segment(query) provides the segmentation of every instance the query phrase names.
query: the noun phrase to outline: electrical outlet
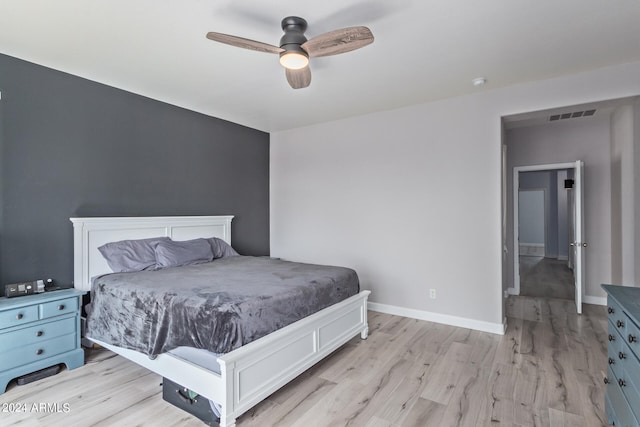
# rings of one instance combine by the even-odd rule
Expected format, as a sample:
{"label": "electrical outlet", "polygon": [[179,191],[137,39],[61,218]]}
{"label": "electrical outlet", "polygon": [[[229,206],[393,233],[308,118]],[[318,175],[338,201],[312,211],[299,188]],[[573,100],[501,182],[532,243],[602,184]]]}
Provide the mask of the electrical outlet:
{"label": "electrical outlet", "polygon": [[436,290],[434,289],[430,289],[429,292],[429,297],[432,299],[436,299]]}

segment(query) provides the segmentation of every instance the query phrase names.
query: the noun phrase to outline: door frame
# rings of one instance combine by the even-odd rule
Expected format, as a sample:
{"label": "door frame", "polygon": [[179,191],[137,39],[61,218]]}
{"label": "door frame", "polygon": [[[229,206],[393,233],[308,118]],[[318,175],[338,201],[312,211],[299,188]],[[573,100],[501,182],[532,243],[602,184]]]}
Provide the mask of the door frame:
{"label": "door frame", "polygon": [[508,293],[512,295],[520,295],[520,265],[519,258],[520,254],[519,247],[519,183],[520,181],[519,176],[520,172],[527,172],[574,169],[577,163],[575,162],[522,166],[515,166],[513,169],[513,253],[513,276],[514,278],[513,287],[508,288]]}

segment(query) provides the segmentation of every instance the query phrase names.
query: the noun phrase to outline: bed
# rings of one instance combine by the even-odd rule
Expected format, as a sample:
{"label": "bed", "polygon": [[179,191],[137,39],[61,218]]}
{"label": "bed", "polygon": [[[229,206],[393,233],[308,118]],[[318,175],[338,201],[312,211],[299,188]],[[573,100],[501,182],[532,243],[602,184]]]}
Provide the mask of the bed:
{"label": "bed", "polygon": [[[178,351],[158,354],[154,359],[142,352],[113,345],[94,338],[90,340],[221,405],[220,425],[224,427],[234,426],[238,417],[355,336],[359,335],[365,340],[368,334],[367,317],[367,299],[370,291],[360,291],[359,293],[223,355],[214,355],[203,350],[181,347]],[[174,240],[187,240],[202,237],[217,237],[231,244],[231,216],[191,216],[187,217],[126,217],[104,218],[71,218],[74,229],[74,287],[86,291],[91,290],[91,278],[112,272],[97,248],[104,244],[121,240],[167,236]]]}

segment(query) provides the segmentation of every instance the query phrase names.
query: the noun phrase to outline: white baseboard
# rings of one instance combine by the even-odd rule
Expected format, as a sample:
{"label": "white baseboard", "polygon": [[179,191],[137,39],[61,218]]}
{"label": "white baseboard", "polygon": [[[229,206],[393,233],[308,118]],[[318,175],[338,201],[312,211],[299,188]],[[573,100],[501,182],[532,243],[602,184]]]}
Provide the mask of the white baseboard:
{"label": "white baseboard", "polygon": [[506,332],[506,318],[502,324],[482,321],[461,317],[407,308],[372,302],[368,302],[368,309],[379,312],[438,323],[443,324],[486,332],[502,335]]}
{"label": "white baseboard", "polygon": [[545,257],[545,247],[544,243],[519,243],[519,255],[524,256],[533,256],[538,257],[540,256]]}
{"label": "white baseboard", "polygon": [[605,297],[601,297],[585,295],[584,298],[584,303],[589,304],[605,306],[607,305],[607,298]]}
{"label": "white baseboard", "polygon": [[563,256],[559,256],[558,255],[557,260],[562,261],[568,261],[568,256],[567,256],[561,255]]}
{"label": "white baseboard", "polygon": [[514,287],[511,287],[507,289],[508,294],[511,295],[519,295],[519,293],[516,293],[516,291]]}

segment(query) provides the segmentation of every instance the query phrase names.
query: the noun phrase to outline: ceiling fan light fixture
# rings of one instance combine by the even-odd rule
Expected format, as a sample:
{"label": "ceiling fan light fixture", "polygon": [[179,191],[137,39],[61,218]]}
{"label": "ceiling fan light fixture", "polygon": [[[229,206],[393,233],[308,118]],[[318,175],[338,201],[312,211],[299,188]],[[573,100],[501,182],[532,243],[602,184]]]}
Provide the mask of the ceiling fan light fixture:
{"label": "ceiling fan light fixture", "polygon": [[299,89],[308,87],[311,81],[311,72],[309,66],[309,58],[336,55],[359,49],[373,42],[374,38],[369,28],[363,26],[349,27],[323,33],[308,40],[304,34],[307,28],[307,21],[300,17],[294,16],[288,16],[282,20],[281,25],[283,32],[279,46],[222,33],[209,32],[205,35],[209,40],[237,47],[260,52],[278,54],[280,63],[285,69],[285,75],[290,86],[294,89]]}
{"label": "ceiling fan light fixture", "polygon": [[304,68],[308,65],[309,61],[308,56],[300,52],[291,51],[281,53],[280,58],[280,64],[285,68],[293,70],[296,70]]}

